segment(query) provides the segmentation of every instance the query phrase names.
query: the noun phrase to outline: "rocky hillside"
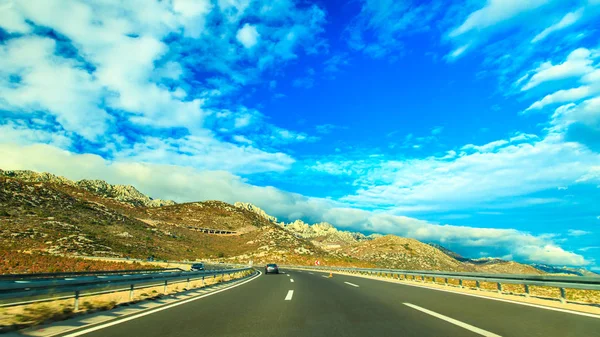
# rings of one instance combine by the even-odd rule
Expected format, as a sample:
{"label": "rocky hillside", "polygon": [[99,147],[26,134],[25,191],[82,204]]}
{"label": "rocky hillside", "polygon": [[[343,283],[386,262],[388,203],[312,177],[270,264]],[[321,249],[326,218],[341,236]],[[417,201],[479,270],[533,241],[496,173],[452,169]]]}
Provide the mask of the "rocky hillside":
{"label": "rocky hillside", "polygon": [[[311,264],[318,258],[325,265],[368,267],[374,266],[405,269],[499,272],[506,273],[539,273],[536,269],[516,263],[503,261],[481,261],[466,259],[440,246],[424,244],[416,240],[389,235],[369,235],[339,230],[329,223],[307,224],[300,220],[289,223],[280,222],[259,208],[249,203],[237,203],[233,205],[218,201],[209,201],[178,204],[149,198],[131,186],[111,185],[101,180],[81,180],[76,182],[50,174],[27,171],[0,171],[0,250],[15,252],[22,251],[50,254],[82,255],[144,258],[150,256],[162,259],[217,259],[239,262],[253,261],[257,263],[269,262]],[[214,230],[227,230],[227,235],[215,234]]]}
{"label": "rocky hillside", "polygon": [[130,185],[112,185],[102,180],[89,180],[85,179],[75,182],[65,178],[48,173],[38,173],[27,170],[22,170],[8,171],[0,170],[0,176],[15,178],[25,182],[39,182],[50,183],[64,186],[77,187],[86,190],[102,197],[109,198],[134,206],[139,206],[156,207],[175,204],[175,202],[170,200],[153,199],[143,194],[134,187]]}
{"label": "rocky hillside", "polygon": [[[211,259],[226,259],[233,261],[246,262],[250,259],[258,263],[277,261],[291,263],[311,263],[316,259],[338,264],[369,265],[329,253],[314,245],[310,241],[299,238],[254,213],[223,202],[212,201],[155,207],[134,206],[103,195],[101,191],[93,193],[75,183],[66,180],[60,183],[51,176],[42,177],[37,181],[32,181],[29,174],[26,180],[4,175],[0,179],[0,250],[13,252],[143,258],[151,256],[160,259],[180,260]],[[202,232],[198,228],[226,229],[236,231],[236,235],[219,235]]]}

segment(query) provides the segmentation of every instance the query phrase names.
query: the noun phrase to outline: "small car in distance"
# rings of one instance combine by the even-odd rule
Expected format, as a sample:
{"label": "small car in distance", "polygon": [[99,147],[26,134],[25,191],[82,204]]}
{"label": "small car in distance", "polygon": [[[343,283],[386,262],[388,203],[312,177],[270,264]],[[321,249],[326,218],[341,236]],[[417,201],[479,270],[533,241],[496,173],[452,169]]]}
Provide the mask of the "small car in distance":
{"label": "small car in distance", "polygon": [[278,274],[279,274],[279,269],[277,265],[275,264],[267,264],[265,267],[265,274],[273,273]]}
{"label": "small car in distance", "polygon": [[192,265],[190,270],[193,271],[204,271],[205,269],[204,264],[202,263],[196,263]]}

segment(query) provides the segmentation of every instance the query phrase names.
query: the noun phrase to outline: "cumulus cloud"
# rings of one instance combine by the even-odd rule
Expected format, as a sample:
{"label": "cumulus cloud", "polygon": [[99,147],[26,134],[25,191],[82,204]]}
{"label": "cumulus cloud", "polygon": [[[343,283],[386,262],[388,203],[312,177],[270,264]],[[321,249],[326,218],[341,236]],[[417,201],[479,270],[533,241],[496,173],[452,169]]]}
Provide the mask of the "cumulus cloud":
{"label": "cumulus cloud", "polygon": [[243,27],[239,29],[236,35],[237,40],[246,48],[251,48],[258,43],[258,39],[260,35],[257,30],[255,26],[246,23]]}
{"label": "cumulus cloud", "polygon": [[202,171],[189,167],[155,164],[127,161],[108,161],[99,156],[90,154],[77,154],[59,149],[49,145],[36,145],[22,146],[2,144],[0,148],[0,168],[5,169],[31,169],[42,172],[49,172],[65,176],[71,179],[95,178],[102,179],[114,184],[133,184],[141,191],[153,197],[176,200],[180,202],[204,200],[221,200],[232,203],[236,201],[252,202],[273,215],[290,220],[301,218],[307,221],[327,221],[342,228],[373,232],[392,233],[425,241],[434,241],[444,244],[454,244],[460,247],[483,247],[496,249],[500,255],[513,254],[515,258],[524,261],[583,266],[590,262],[580,255],[565,250],[555,244],[550,236],[537,236],[511,229],[476,228],[472,227],[433,224],[413,218],[357,209],[329,199],[311,198],[267,186],[263,187],[249,184],[240,177],[224,171]]}
{"label": "cumulus cloud", "polygon": [[[320,43],[324,12],[317,6],[299,6],[290,0],[274,3],[261,1],[221,2],[214,4],[209,0],[189,1],[155,1],[133,0],[123,3],[70,0],[3,1],[0,27],[9,33],[0,46],[0,115],[11,123],[2,123],[5,138],[10,134],[17,143],[43,142],[66,148],[91,149],[107,157],[154,162],[191,165],[199,169],[225,168],[237,173],[249,173],[267,170],[282,171],[295,160],[272,145],[316,139],[304,134],[272,125],[257,111],[250,113],[244,106],[232,107],[225,113],[219,107],[222,101],[250,82],[257,82],[261,73],[269,71],[301,53],[312,53]],[[257,43],[263,30],[269,35],[268,42]],[[232,136],[242,127],[250,134]],[[258,24],[239,23],[250,17]],[[260,48],[259,52],[244,51],[245,47]],[[35,119],[45,120],[45,126],[35,125]],[[201,78],[198,73],[211,74]]]}

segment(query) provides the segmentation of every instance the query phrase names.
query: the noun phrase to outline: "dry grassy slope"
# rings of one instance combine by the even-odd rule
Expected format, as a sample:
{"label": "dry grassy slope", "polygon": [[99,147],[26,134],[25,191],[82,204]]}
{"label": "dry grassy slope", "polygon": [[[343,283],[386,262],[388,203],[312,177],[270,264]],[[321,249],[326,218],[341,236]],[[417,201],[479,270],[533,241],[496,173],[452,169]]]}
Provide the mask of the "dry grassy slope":
{"label": "dry grassy slope", "polygon": [[167,225],[180,226],[191,226],[201,228],[219,229],[245,232],[265,226],[271,226],[271,223],[262,217],[250,211],[245,210],[220,201],[208,201],[204,202],[197,202],[158,207],[132,209],[130,212],[140,219],[149,220]]}
{"label": "dry grassy slope", "polygon": [[392,235],[388,235],[368,241],[364,241],[348,246],[340,248],[337,252],[345,255],[375,264],[381,267],[392,268],[415,270],[432,270],[455,271],[475,271],[474,267],[462,263],[445,254],[438,249],[414,239],[403,238]]}

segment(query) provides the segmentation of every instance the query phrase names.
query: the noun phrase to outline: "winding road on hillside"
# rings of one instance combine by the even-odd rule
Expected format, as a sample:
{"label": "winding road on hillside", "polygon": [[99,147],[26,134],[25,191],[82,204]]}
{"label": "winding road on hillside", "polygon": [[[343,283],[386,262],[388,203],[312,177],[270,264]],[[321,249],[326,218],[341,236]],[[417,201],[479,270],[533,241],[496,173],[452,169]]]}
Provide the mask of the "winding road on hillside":
{"label": "winding road on hillside", "polygon": [[219,293],[130,320],[125,319],[102,325],[85,328],[67,333],[62,336],[111,337],[136,336],[150,337],[245,336],[257,337],[304,336],[449,336],[547,336],[598,336],[600,329],[600,318],[494,300],[352,276],[336,275],[331,279],[322,273],[305,271],[289,270],[279,275],[262,275],[246,283]]}

